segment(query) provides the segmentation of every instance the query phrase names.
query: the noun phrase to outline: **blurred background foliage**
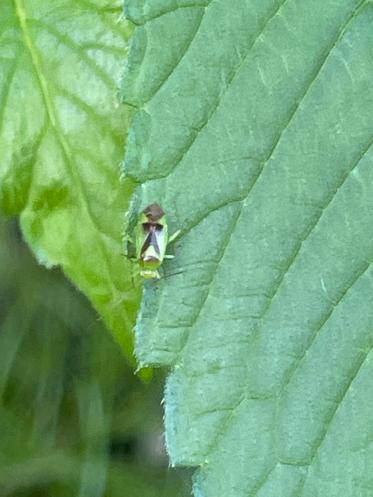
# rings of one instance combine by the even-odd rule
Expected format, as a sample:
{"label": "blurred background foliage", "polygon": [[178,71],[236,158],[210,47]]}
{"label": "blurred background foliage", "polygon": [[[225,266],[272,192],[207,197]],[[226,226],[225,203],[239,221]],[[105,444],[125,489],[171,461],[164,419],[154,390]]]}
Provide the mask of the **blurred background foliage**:
{"label": "blurred background foliage", "polygon": [[59,270],[47,270],[37,264],[24,243],[14,220],[0,217],[0,497],[182,497],[190,494],[188,471],[169,469],[164,447],[161,404],[163,379],[161,373],[156,372],[151,382],[146,383],[135,376],[111,337],[87,301],[66,279]]}

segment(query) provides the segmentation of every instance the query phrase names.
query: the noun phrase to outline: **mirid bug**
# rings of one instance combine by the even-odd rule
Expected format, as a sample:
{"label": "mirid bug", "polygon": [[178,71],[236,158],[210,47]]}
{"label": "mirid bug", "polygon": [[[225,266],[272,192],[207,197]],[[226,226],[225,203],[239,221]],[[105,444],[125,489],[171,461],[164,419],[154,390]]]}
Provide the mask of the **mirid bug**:
{"label": "mirid bug", "polygon": [[135,247],[135,255],[131,258],[136,260],[140,268],[140,274],[144,279],[160,278],[158,270],[165,258],[173,258],[172,254],[167,256],[166,251],[168,244],[175,240],[180,231],[178,231],[170,237],[168,235],[168,227],[165,213],[159,204],[154,203],[146,207],[140,215],[133,232],[134,239],[126,237]]}

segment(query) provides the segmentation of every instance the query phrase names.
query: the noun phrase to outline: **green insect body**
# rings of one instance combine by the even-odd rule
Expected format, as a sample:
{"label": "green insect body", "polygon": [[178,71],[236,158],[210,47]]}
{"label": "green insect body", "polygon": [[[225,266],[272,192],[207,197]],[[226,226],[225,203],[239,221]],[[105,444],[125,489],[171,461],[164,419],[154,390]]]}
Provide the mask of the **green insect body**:
{"label": "green insect body", "polygon": [[173,256],[166,254],[167,245],[176,238],[179,232],[175,233],[172,237],[168,237],[168,227],[166,217],[162,208],[157,204],[151,204],[143,210],[134,229],[135,258],[140,267],[140,274],[144,279],[160,278],[158,270],[165,258],[172,258]]}

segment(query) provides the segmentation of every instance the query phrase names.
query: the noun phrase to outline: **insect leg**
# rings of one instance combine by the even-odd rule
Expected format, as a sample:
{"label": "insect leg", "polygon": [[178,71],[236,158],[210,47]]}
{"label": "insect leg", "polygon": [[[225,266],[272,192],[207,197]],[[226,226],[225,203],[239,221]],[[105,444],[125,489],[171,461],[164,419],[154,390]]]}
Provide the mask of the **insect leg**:
{"label": "insect leg", "polygon": [[169,237],[168,242],[169,243],[173,242],[180,234],[181,232],[181,230],[177,230],[174,234]]}

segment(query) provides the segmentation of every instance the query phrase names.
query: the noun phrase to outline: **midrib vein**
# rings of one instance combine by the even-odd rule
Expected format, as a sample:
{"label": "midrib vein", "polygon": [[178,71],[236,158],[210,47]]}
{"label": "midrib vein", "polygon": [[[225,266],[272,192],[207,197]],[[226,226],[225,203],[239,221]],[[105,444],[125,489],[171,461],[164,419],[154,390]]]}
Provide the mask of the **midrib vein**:
{"label": "midrib vein", "polygon": [[70,147],[61,130],[49,90],[47,81],[43,73],[42,66],[39,55],[29,32],[27,24],[27,16],[23,0],[14,0],[14,3],[25,46],[29,53],[37,80],[38,80],[42,96],[45,103],[48,118],[55,133],[55,135],[62,149],[63,154],[65,158],[65,162],[74,181],[80,200],[88,219],[93,227],[98,233],[98,240],[101,251],[107,270],[107,278],[113,294],[117,294],[118,290],[114,287],[110,273],[110,266],[107,252],[102,239],[100,230],[90,210],[87,198],[79,175],[78,175],[71,159]]}

